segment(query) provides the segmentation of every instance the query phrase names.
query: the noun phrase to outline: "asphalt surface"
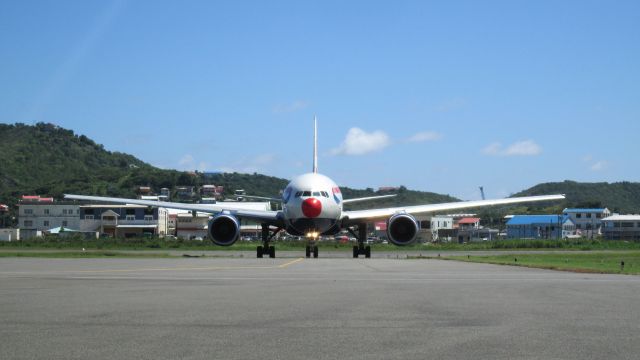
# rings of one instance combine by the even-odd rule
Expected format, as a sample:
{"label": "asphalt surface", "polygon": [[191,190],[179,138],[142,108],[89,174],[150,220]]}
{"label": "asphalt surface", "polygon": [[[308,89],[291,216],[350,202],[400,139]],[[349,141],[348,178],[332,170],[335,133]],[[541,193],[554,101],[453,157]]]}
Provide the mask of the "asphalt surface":
{"label": "asphalt surface", "polygon": [[325,258],[315,259],[289,258],[265,259],[241,258],[129,259],[52,259],[4,258],[0,261],[0,359],[362,359],[637,359],[640,353],[640,276],[584,274],[438,260],[366,259]]}

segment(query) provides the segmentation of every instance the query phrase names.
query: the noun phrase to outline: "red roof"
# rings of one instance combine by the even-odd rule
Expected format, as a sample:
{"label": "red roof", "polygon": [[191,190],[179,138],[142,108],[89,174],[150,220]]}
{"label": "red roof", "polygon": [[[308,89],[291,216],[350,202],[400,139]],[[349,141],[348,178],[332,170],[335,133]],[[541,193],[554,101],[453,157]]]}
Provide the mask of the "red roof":
{"label": "red roof", "polygon": [[22,195],[22,199],[25,200],[39,200],[40,198],[40,196],[38,195]]}
{"label": "red roof", "polygon": [[458,221],[458,224],[474,224],[479,222],[480,220],[480,218],[463,218]]}
{"label": "red roof", "polygon": [[3,204],[0,204],[0,211],[8,211],[8,209],[9,209],[7,205]]}

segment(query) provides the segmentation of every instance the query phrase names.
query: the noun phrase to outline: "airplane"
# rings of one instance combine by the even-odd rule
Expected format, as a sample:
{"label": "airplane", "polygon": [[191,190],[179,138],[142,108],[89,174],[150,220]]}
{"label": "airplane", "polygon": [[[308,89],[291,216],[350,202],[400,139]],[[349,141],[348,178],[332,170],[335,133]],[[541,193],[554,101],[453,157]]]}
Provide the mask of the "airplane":
{"label": "airplane", "polygon": [[367,223],[384,220],[387,224],[387,234],[389,241],[396,245],[401,246],[412,244],[416,240],[420,226],[414,215],[479,207],[530,202],[562,200],[564,195],[547,195],[473,201],[467,201],[359,210],[343,210],[343,204],[395,196],[387,195],[349,199],[343,199],[339,186],[327,176],[318,173],[317,136],[317,120],[314,116],[313,161],[312,172],[295,177],[284,189],[281,198],[275,199],[282,203],[282,210],[272,211],[243,209],[231,202],[222,202],[214,204],[191,204],[171,202],[65,194],[66,199],[142,205],[153,207],[161,207],[208,213],[212,215],[208,225],[208,236],[215,245],[230,246],[240,238],[240,219],[261,223],[262,245],[257,246],[256,252],[258,259],[267,254],[270,258],[275,258],[275,247],[270,243],[281,230],[293,236],[305,236],[308,240],[305,252],[306,257],[318,258],[318,249],[316,241],[321,236],[334,235],[345,229],[357,239],[357,245],[353,246],[353,258],[357,258],[361,255],[370,259],[371,253],[370,245],[365,246],[367,235]]}

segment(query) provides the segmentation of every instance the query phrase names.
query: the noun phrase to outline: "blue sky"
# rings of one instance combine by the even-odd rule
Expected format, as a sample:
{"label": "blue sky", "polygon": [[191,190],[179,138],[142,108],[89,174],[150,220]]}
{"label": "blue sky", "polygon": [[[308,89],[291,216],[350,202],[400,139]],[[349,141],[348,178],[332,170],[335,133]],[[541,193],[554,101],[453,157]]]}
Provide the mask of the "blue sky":
{"label": "blue sky", "polygon": [[478,186],[483,185],[488,197],[502,197],[542,182],[568,180],[585,181],[639,181],[640,95],[640,2],[634,1],[215,1],[3,1],[0,10],[0,123],[50,122],[88,136],[111,150],[130,153],[158,167],[190,170],[256,172],[287,178],[311,170],[313,115],[319,120],[320,171],[342,185],[358,188],[399,185],[471,199],[480,198]]}

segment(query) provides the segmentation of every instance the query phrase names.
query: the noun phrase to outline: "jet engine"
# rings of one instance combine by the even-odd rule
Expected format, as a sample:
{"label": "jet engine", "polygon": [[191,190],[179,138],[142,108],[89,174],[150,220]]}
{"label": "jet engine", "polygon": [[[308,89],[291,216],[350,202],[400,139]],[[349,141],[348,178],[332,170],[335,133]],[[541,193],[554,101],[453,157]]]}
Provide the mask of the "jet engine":
{"label": "jet engine", "polygon": [[393,244],[401,246],[410,244],[414,242],[417,236],[419,228],[417,220],[411,215],[404,213],[399,213],[390,217],[387,223],[387,235],[389,239]]}
{"label": "jet engine", "polygon": [[240,225],[238,219],[232,215],[228,214],[218,214],[209,221],[208,228],[208,234],[211,239],[216,245],[225,246],[229,246],[236,242],[240,233]]}

